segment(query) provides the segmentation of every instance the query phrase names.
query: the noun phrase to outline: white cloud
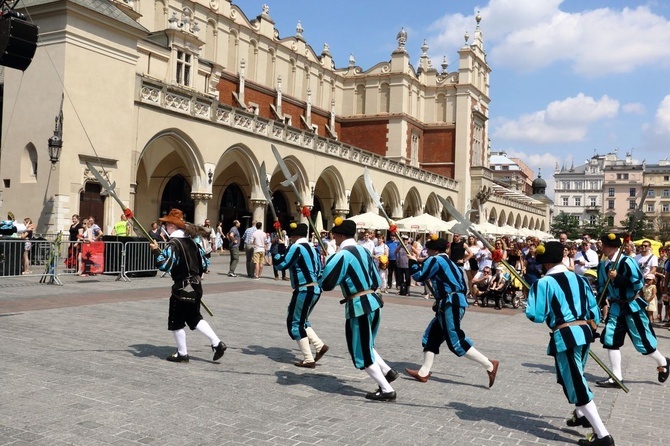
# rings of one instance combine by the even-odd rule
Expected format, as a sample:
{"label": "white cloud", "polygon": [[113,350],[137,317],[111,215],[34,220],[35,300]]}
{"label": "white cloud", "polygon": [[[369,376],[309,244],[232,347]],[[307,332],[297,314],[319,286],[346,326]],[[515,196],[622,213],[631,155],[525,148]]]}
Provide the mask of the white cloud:
{"label": "white cloud", "polygon": [[492,121],[492,136],[499,139],[538,144],[542,144],[583,141],[587,133],[589,124],[605,119],[616,117],[619,107],[619,102],[605,95],[601,99],[597,100],[580,92],[577,96],[558,101],[551,102],[545,110],[523,115],[515,120],[503,118]]}
{"label": "white cloud", "polygon": [[622,112],[630,114],[642,115],[646,113],[646,108],[644,104],[640,103],[626,103],[628,104],[623,104],[621,107]]}
{"label": "white cloud", "polygon": [[654,131],[658,134],[670,134],[670,95],[666,95],[659,105],[656,112],[654,127]]}
{"label": "white cloud", "polygon": [[[543,68],[559,62],[569,63],[574,72],[587,77],[599,77],[613,73],[627,73],[641,67],[647,68],[649,64],[670,66],[670,22],[663,17],[652,12],[648,6],[620,9],[604,8],[568,13],[560,10],[561,0],[490,0],[487,6],[481,9],[482,20],[481,27],[484,37],[484,44],[489,56],[489,63],[498,67],[506,67],[528,72]],[[429,40],[432,54],[452,54],[458,42],[464,42],[462,35],[467,29],[472,37],[475,24],[474,15],[465,17],[461,14],[447,15],[434,22],[429,30],[438,34]]]}
{"label": "white cloud", "polygon": [[579,93],[576,97],[568,98],[562,101],[555,101],[549,104],[546,110],[546,118],[549,123],[560,124],[567,124],[588,123],[607,118],[611,118],[616,116],[619,108],[619,102],[609,98],[606,94],[598,101],[589,96]]}

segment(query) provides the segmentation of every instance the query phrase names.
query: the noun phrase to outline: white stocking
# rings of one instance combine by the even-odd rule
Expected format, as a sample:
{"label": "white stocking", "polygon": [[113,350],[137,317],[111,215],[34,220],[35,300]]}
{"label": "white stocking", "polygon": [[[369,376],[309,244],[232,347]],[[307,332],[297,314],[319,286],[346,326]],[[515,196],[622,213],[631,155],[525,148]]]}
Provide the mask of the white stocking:
{"label": "white stocking", "polygon": [[477,350],[473,347],[471,347],[464,356],[465,357],[480,364],[489,372],[493,371],[493,364],[483,355]]}
{"label": "white stocking", "polygon": [[587,419],[590,422],[595,433],[598,438],[603,438],[609,434],[600,417],[596,406],[594,402],[590,400],[590,402],[583,406],[576,406],[577,411],[580,412],[581,411]]}
{"label": "white stocking", "polygon": [[373,347],[373,351],[375,358],[375,363],[378,364],[384,376],[391,370],[391,367],[387,365],[387,364],[374,348]]}
{"label": "white stocking", "polygon": [[381,369],[377,363],[375,363],[365,369],[369,376],[377,383],[381,390],[381,391],[385,393],[394,391],[393,389],[386,379],[384,374],[382,373]]}
{"label": "white stocking", "polygon": [[303,355],[304,361],[306,363],[313,363],[314,359],[312,354],[310,345],[309,338],[305,337],[297,341],[299,347]]}
{"label": "white stocking", "polygon": [[667,365],[667,361],[665,357],[657,350],[656,350],[648,356],[654,359],[659,367],[661,366],[665,367]]}
{"label": "white stocking", "polygon": [[435,355],[433,352],[428,351],[424,351],[424,361],[422,367],[419,369],[418,374],[423,377],[425,377],[429,374],[432,367]]}
{"label": "white stocking", "polygon": [[623,380],[621,368],[621,353],[619,349],[608,349],[608,356],[610,361],[611,369],[613,373],[619,380]]}
{"label": "white stocking", "polygon": [[211,346],[217,346],[220,342],[220,340],[214,332],[208,322],[203,319],[199,321],[195,329],[200,332],[210,339]]}
{"label": "white stocking", "polygon": [[324,344],[311,327],[307,327],[305,330],[310,343],[314,346],[317,352],[320,351]]}
{"label": "white stocking", "polygon": [[186,334],[184,329],[180,329],[178,330],[174,330],[173,333],[174,338],[178,349],[178,353],[183,356],[187,355],[186,338]]}

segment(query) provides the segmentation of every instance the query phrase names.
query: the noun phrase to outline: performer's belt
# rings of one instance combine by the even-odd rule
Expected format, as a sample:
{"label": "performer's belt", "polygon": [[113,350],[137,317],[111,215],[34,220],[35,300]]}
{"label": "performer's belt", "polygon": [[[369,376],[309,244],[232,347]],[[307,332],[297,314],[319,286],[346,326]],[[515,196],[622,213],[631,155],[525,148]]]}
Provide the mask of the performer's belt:
{"label": "performer's belt", "polygon": [[588,320],[576,320],[576,321],[566,322],[558,325],[551,330],[554,331],[554,332],[566,327],[570,326],[585,325],[590,325]]}
{"label": "performer's belt", "polygon": [[339,304],[342,304],[346,302],[351,301],[355,298],[358,297],[368,294],[370,294],[374,293],[374,290],[370,289],[369,290],[365,290],[348,296],[341,300]]}

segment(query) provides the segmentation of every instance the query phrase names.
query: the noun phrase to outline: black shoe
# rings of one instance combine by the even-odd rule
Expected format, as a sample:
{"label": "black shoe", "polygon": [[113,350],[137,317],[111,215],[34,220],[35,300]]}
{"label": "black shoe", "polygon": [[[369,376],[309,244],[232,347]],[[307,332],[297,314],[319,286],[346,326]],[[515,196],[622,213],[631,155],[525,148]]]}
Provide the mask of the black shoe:
{"label": "black shoe", "polygon": [[398,378],[399,374],[398,372],[392,369],[390,369],[385,376],[386,380],[390,383],[394,381]]}
{"label": "black shoe", "polygon": [[611,435],[605,437],[599,438],[594,434],[589,434],[588,438],[578,440],[578,445],[583,446],[615,446],[615,443]]}
{"label": "black shoe", "polygon": [[382,392],[380,388],[377,391],[368,393],[366,394],[365,398],[376,401],[396,401],[396,391],[386,392]]}
{"label": "black shoe", "polygon": [[585,416],[578,417],[575,411],[573,411],[573,413],[572,418],[566,420],[566,425],[572,427],[582,427],[589,428],[593,426],[591,424]]}
{"label": "black shoe", "polygon": [[612,380],[610,379],[600,381],[596,381],[596,386],[604,388],[620,388],[620,386]]}
{"label": "black shoe", "polygon": [[178,352],[166,358],[166,360],[170,362],[184,362],[188,363],[189,362],[189,358],[188,354],[186,355],[180,355]]}
{"label": "black shoe", "polygon": [[658,367],[658,381],[662,383],[664,383],[668,378],[670,374],[670,359],[666,358],[666,366],[664,366]]}
{"label": "black shoe", "polygon": [[212,346],[212,350],[215,352],[213,357],[213,361],[215,361],[221,358],[224,354],[227,348],[227,347],[221,340],[218,345],[214,346]]}
{"label": "black shoe", "polygon": [[329,347],[328,346],[324,344],[321,348],[316,354],[314,358],[314,362],[316,363],[317,362],[329,351]]}

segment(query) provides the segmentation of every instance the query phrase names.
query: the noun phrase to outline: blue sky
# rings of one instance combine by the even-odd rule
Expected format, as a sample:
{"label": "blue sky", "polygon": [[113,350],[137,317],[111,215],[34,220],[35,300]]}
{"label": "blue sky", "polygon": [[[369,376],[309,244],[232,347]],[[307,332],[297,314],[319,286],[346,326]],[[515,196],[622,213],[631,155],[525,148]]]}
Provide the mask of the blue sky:
{"label": "blue sky", "polygon": [[633,159],[653,163],[670,156],[670,5],[667,0],[642,1],[604,0],[496,0],[483,1],[453,0],[408,2],[399,0],[322,2],[305,0],[275,1],[237,0],[238,4],[250,19],[259,14],[265,2],[282,38],[294,35],[298,19],[304,29],[303,36],[317,53],[328,43],[337,68],[346,67],[350,53],[364,70],[389,59],[397,44],[395,37],[402,26],[408,33],[407,48],[415,67],[421,53],[420,47],[426,38],[433,65],[439,68],[444,55],[450,63],[449,72],[456,70],[458,50],[464,43],[465,31],[472,37],[476,24],[474,17],[480,11],[484,46],[492,71],[490,81],[491,106],[489,135],[493,149],[521,158],[537,173],[539,167],[551,189],[555,165],[582,164],[595,153],[603,154],[617,150],[621,159],[632,150]]}

